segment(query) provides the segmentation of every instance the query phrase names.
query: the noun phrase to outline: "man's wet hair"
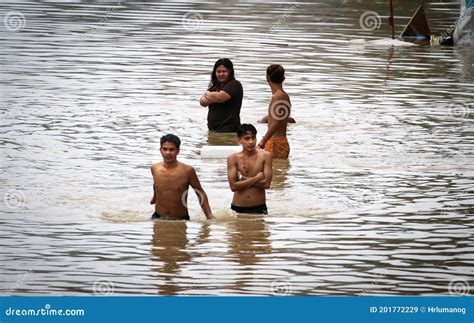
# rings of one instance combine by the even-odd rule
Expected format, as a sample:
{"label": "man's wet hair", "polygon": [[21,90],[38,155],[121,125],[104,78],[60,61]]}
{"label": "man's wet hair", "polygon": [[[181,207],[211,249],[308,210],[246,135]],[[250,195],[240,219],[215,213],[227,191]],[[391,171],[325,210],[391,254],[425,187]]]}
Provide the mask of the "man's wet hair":
{"label": "man's wet hair", "polygon": [[285,79],[285,70],[282,65],[278,64],[272,64],[267,67],[267,76],[270,80],[271,82],[279,84],[283,83]]}
{"label": "man's wet hair", "polygon": [[257,131],[255,127],[251,124],[243,124],[238,128],[237,133],[238,138],[240,138],[247,132],[251,132],[251,134],[255,136],[257,135]]}
{"label": "man's wet hair", "polygon": [[181,142],[178,136],[171,134],[167,134],[163,136],[162,136],[160,140],[160,148],[162,147],[165,142],[170,142],[175,144],[177,149],[178,149],[179,151]]}

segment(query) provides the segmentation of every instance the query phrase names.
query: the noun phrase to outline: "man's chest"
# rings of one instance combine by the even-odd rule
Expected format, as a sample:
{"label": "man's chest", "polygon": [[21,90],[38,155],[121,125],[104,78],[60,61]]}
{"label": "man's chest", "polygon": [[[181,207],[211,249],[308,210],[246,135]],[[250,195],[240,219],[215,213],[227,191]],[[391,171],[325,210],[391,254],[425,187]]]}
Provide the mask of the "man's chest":
{"label": "man's chest", "polygon": [[246,159],[242,158],[238,160],[237,167],[239,172],[243,175],[247,177],[252,177],[257,175],[258,173],[263,171],[263,161],[259,159]]}

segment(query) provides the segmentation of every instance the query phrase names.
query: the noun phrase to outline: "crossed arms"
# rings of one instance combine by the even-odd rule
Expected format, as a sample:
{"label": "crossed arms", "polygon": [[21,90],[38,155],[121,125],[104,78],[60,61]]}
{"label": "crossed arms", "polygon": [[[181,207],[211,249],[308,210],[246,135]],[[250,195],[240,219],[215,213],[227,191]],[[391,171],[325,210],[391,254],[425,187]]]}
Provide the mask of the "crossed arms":
{"label": "crossed arms", "polygon": [[213,103],[222,103],[227,101],[231,99],[231,97],[227,92],[223,91],[216,91],[212,92],[210,91],[206,91],[201,97],[199,101],[201,105],[201,106],[206,107]]}
{"label": "crossed arms", "polygon": [[252,177],[239,176],[239,173],[237,165],[237,157],[235,154],[228,157],[227,162],[228,175],[228,179],[230,187],[233,192],[239,191],[243,191],[249,188],[254,187],[268,189],[270,186],[272,178],[272,154],[265,152],[264,155],[264,167],[263,171]]}

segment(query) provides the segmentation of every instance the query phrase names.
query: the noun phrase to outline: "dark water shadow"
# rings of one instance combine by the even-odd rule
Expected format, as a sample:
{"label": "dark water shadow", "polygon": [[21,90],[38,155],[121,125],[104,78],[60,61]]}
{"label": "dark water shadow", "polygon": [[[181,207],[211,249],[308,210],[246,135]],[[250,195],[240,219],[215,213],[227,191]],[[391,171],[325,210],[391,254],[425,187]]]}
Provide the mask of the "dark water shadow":
{"label": "dark water shadow", "polygon": [[179,283],[173,281],[173,277],[179,276],[180,269],[183,263],[188,263],[191,259],[191,255],[186,251],[189,240],[186,233],[187,229],[187,225],[185,221],[155,221],[153,230],[152,243],[152,260],[155,262],[151,269],[157,273],[160,281],[158,285],[158,293],[161,295],[176,295],[185,290]]}

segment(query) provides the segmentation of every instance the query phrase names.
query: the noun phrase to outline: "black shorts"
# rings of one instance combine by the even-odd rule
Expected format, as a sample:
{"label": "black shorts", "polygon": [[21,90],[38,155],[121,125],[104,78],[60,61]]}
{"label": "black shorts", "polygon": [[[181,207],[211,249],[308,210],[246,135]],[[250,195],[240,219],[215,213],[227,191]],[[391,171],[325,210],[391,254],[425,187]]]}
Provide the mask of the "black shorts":
{"label": "black shorts", "polygon": [[238,206],[231,204],[231,209],[238,213],[242,213],[259,214],[264,214],[264,215],[268,214],[266,203],[262,204],[257,206],[245,207]]}
{"label": "black shorts", "polygon": [[181,216],[162,216],[155,211],[152,216],[151,219],[154,220],[158,219],[163,220],[190,220],[190,218],[188,214]]}

